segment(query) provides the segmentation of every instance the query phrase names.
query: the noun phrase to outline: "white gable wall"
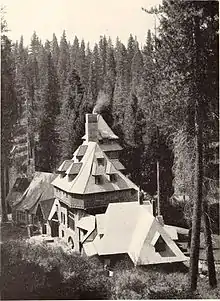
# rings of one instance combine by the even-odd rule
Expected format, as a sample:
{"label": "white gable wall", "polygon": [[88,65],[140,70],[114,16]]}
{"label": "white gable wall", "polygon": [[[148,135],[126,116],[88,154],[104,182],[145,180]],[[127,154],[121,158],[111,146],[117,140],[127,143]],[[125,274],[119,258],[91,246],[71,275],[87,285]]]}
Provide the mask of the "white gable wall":
{"label": "white gable wall", "polygon": [[[155,219],[151,226],[151,227],[145,240],[139,255],[138,261],[136,261],[136,265],[153,264],[166,263],[175,262],[179,262],[187,260],[187,259],[175,243],[169,236],[163,228],[158,222],[156,219]],[[156,252],[154,247],[159,237],[158,234],[159,233],[167,245],[171,250],[174,254],[174,256],[170,257],[163,257],[159,254],[161,253]]]}

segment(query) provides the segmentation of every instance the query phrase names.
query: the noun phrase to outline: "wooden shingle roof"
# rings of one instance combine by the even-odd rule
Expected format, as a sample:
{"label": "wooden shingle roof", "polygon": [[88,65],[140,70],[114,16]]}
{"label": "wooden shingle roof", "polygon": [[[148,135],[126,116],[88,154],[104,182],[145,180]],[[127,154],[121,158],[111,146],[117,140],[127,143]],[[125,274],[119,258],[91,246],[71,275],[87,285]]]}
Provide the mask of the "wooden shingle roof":
{"label": "wooden shingle roof", "polygon": [[79,172],[82,166],[82,163],[79,162],[75,163],[73,162],[70,166],[66,172],[67,175],[77,175]]}
{"label": "wooden shingle roof", "polygon": [[[106,155],[101,149],[98,143],[94,142],[88,142],[86,151],[81,161],[81,167],[78,173],[74,179],[70,181],[68,177],[67,170],[65,177],[57,176],[52,183],[52,185],[66,192],[76,194],[90,194],[94,193],[115,191],[133,189],[138,190],[138,187],[130,180],[112,165],[111,170],[115,169],[115,173],[117,174],[117,180],[111,182],[106,171],[107,165],[112,164],[110,160]],[[102,175],[102,180],[100,184],[95,183],[94,175]],[[98,163],[97,156],[100,157],[100,153],[104,159],[104,165]],[[74,167],[77,162],[76,155],[78,151],[77,149],[72,159],[74,162]]]}

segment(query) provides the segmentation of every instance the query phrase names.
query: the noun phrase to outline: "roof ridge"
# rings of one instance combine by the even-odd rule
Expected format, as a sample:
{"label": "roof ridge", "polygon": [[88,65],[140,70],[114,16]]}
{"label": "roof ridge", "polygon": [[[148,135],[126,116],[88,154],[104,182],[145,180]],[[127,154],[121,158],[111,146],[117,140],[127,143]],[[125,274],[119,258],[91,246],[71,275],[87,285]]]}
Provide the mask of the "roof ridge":
{"label": "roof ridge", "polygon": [[[81,163],[83,163],[81,168],[78,174],[73,181],[72,185],[70,186],[69,190],[71,190],[77,180],[81,175],[87,164],[90,157],[93,154],[94,157],[94,151],[95,147],[93,147],[88,155],[87,156],[86,152],[82,160],[84,159],[86,161]],[[85,191],[85,189],[89,180],[89,177],[88,177],[84,185],[83,194]],[[88,145],[87,152],[89,149],[89,145],[96,144],[96,142],[89,142]],[[91,165],[89,174],[91,173],[92,163]]]}

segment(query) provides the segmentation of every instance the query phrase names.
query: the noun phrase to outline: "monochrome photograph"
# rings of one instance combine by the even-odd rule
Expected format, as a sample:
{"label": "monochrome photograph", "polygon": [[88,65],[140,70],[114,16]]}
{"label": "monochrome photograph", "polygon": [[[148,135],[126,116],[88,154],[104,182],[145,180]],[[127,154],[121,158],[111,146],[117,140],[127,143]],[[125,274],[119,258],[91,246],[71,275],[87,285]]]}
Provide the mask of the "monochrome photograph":
{"label": "monochrome photograph", "polygon": [[220,299],[219,158],[219,0],[212,0],[3,0],[1,4],[1,134],[0,279],[0,295],[2,300],[81,300]]}

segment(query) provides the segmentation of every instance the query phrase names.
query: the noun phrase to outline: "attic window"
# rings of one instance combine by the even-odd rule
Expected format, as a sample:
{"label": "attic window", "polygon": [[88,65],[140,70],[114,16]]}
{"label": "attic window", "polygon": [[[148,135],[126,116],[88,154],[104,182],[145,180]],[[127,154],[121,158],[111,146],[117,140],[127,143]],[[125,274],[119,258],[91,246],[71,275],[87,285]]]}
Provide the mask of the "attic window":
{"label": "attic window", "polygon": [[78,161],[81,162],[81,161],[83,157],[84,156],[77,156]]}
{"label": "attic window", "polygon": [[102,179],[101,176],[95,176],[95,184],[100,185],[102,183]]}
{"label": "attic window", "polygon": [[111,182],[115,182],[117,179],[116,174],[111,174],[110,173],[109,178]]}
{"label": "attic window", "polygon": [[159,237],[154,247],[155,247],[155,251],[161,255],[159,256],[166,257],[174,257],[175,255],[167,244],[161,236],[159,236]]}
{"label": "attic window", "polygon": [[98,165],[104,165],[104,158],[97,158]]}
{"label": "attic window", "polygon": [[70,182],[74,180],[76,176],[77,175],[71,175],[73,174],[69,175],[68,176],[68,181]]}

